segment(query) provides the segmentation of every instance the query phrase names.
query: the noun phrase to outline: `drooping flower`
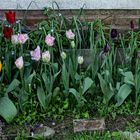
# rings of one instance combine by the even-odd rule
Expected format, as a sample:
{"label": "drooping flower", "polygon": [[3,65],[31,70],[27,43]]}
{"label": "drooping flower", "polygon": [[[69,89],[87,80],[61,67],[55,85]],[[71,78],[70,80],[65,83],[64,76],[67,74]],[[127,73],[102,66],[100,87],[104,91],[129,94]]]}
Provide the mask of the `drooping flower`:
{"label": "drooping flower", "polygon": [[103,52],[106,53],[109,51],[110,47],[108,43],[107,42],[103,49]]}
{"label": "drooping flower", "polygon": [[83,64],[84,61],[83,56],[78,56],[78,64]]}
{"label": "drooping flower", "polygon": [[9,38],[11,38],[12,32],[12,28],[10,27],[4,26],[3,29],[3,33],[4,37],[8,39]]}
{"label": "drooping flower", "polygon": [[71,41],[71,47],[74,48],[75,48],[75,42],[73,41]]}
{"label": "drooping flower", "polygon": [[0,60],[0,73],[2,69],[2,62]]}
{"label": "drooping flower", "polygon": [[29,38],[27,34],[19,34],[17,35],[12,35],[11,40],[13,44],[24,44]]}
{"label": "drooping flower", "polygon": [[21,55],[20,57],[16,59],[15,64],[18,69],[22,69],[23,67],[24,62],[23,61],[23,57]]}
{"label": "drooping flower", "polygon": [[61,55],[62,59],[66,59],[67,56],[65,52],[62,52]]}
{"label": "drooping flower", "polygon": [[75,35],[70,28],[67,32],[66,30],[66,37],[71,40],[74,39]]}
{"label": "drooping flower", "polygon": [[31,57],[32,60],[39,61],[41,57],[40,46],[36,46],[38,47],[33,51],[30,51]]}
{"label": "drooping flower", "polygon": [[112,39],[113,37],[113,39],[117,37],[117,30],[116,29],[112,29],[110,35]]}
{"label": "drooping flower", "polygon": [[43,62],[47,62],[46,63],[50,62],[50,52],[48,51],[46,51],[42,53],[42,58]]}
{"label": "drooping flower", "polygon": [[55,38],[49,34],[48,34],[45,39],[45,43],[49,46],[53,46],[54,44]]}
{"label": "drooping flower", "polygon": [[7,11],[9,12],[5,12],[5,14],[6,18],[9,23],[9,24],[13,24],[15,21],[16,13],[12,11]]}
{"label": "drooping flower", "polygon": [[134,21],[132,19],[130,22],[130,28],[133,29],[135,28]]}

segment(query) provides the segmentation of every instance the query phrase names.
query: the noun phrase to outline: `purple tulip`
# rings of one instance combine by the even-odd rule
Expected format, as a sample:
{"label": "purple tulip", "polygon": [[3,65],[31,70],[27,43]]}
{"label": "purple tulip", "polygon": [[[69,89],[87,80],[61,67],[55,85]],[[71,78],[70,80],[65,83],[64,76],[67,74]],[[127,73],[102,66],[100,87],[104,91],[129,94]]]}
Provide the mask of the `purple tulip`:
{"label": "purple tulip", "polygon": [[135,27],[133,19],[132,21],[131,19],[130,24],[131,29],[134,29]]}
{"label": "purple tulip", "polygon": [[103,51],[105,53],[107,53],[109,51],[110,47],[108,43],[104,46]]}
{"label": "purple tulip", "polygon": [[117,30],[116,29],[112,29],[110,35],[112,39],[113,37],[113,39],[117,37]]}

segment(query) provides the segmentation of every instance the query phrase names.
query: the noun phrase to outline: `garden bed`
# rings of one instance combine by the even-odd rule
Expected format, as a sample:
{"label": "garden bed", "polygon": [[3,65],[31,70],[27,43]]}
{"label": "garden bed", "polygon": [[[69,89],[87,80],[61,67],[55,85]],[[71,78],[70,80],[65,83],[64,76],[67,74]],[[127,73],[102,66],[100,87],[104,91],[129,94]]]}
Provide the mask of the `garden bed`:
{"label": "garden bed", "polygon": [[[106,31],[101,20],[97,19],[90,22],[85,19],[81,21],[82,14],[81,10],[78,15],[73,17],[70,19],[50,8],[45,10],[45,15],[47,15],[47,20],[44,20],[37,24],[33,30],[25,30],[25,27],[20,20],[16,19],[16,13],[13,11],[6,12],[5,15],[6,20],[0,21],[0,29],[2,33],[0,37],[0,115],[5,123],[4,132],[7,135],[14,136],[18,134],[17,139],[24,138],[26,128],[28,135],[33,136],[38,128],[49,130],[48,126],[54,129],[56,133],[56,137],[64,137],[73,132],[73,125],[72,123],[74,119],[84,119],[105,118],[106,128],[109,133],[105,131],[100,135],[110,137],[110,131],[114,131],[118,130],[134,132],[139,131],[139,126],[136,125],[139,121],[140,95],[140,49],[140,32],[137,30],[133,21],[130,22],[130,30],[124,33],[119,33],[117,29],[111,27]],[[18,124],[20,132],[14,129]],[[53,133],[55,132],[51,129],[50,129]]]}

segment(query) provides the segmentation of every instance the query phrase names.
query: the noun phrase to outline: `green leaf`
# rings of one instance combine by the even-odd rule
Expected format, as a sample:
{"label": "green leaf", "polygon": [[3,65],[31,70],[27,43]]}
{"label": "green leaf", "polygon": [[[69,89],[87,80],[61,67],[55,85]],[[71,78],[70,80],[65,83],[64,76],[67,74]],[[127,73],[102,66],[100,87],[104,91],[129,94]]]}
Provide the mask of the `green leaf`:
{"label": "green leaf", "polygon": [[38,87],[37,90],[37,96],[40,103],[44,110],[45,108],[46,110],[46,99],[45,101],[46,97],[45,93],[43,89],[44,88]]}
{"label": "green leaf", "polygon": [[80,99],[79,93],[73,88],[70,88],[69,91],[71,93],[74,95],[77,101],[78,103]]}
{"label": "green leaf", "polygon": [[8,93],[12,91],[17,87],[19,86],[20,82],[19,80],[15,79],[14,79],[9,86],[6,91],[6,93]]}
{"label": "green leaf", "polygon": [[105,81],[99,73],[98,72],[98,76],[100,83],[101,89],[104,95],[104,99],[105,103],[108,103],[114,94],[114,93],[111,83],[109,84]]}
{"label": "green leaf", "polygon": [[64,86],[64,87],[67,91],[69,88],[69,73],[66,68],[66,65],[64,63],[62,66],[62,70],[61,75],[62,73],[62,79]]}
{"label": "green leaf", "polygon": [[140,73],[134,78],[136,79],[135,83],[135,87],[138,92],[140,89],[140,83],[139,85],[140,81]]}
{"label": "green leaf", "polygon": [[116,100],[117,100],[116,106],[120,106],[129,95],[130,94],[132,90],[130,86],[126,84],[125,84],[121,86],[116,96]]}
{"label": "green leaf", "polygon": [[122,75],[126,76],[124,78],[124,82],[127,84],[135,85],[133,73],[130,71],[131,72],[126,72]]}
{"label": "green leaf", "polygon": [[58,72],[54,74],[54,81],[56,79],[59,74],[60,74],[61,70],[59,71]]}
{"label": "green leaf", "polygon": [[16,115],[17,114],[17,110],[15,106],[11,100],[7,97],[3,97],[1,98],[0,99],[0,116],[1,116],[8,122],[6,123],[10,123]]}
{"label": "green leaf", "polygon": [[93,80],[90,78],[88,77],[84,79],[83,90],[82,94],[83,94],[90,88],[93,83]]}
{"label": "green leaf", "polygon": [[57,87],[53,90],[53,98],[56,98],[60,91],[60,89],[61,88]]}
{"label": "green leaf", "polygon": [[35,71],[28,77],[27,78],[25,81],[25,85],[26,84],[28,85],[32,83],[33,77],[36,75]]}

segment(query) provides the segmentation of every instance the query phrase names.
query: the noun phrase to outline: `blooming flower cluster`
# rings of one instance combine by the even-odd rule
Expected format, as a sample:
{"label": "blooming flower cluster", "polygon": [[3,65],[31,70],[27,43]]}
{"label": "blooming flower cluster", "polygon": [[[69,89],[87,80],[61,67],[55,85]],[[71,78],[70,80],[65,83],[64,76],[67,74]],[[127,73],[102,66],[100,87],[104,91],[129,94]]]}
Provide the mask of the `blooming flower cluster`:
{"label": "blooming flower cluster", "polygon": [[31,57],[32,60],[39,61],[41,58],[42,56],[42,61],[44,62],[48,62],[46,63],[50,62],[50,52],[48,51],[43,52],[41,56],[40,46],[36,46],[38,47],[34,50],[32,51],[30,51]]}
{"label": "blooming flower cluster", "polygon": [[[38,47],[32,51],[30,51],[31,59],[35,61],[39,61],[41,58],[42,56],[42,61],[47,63],[50,62],[50,52],[48,51],[43,52],[41,57],[41,53],[40,46],[36,46]],[[22,69],[23,67],[23,62],[24,64],[23,58],[21,55],[20,57],[16,59],[15,64],[18,69]]]}
{"label": "blooming flower cluster", "polygon": [[29,38],[27,34],[19,34],[15,35],[12,35],[11,40],[13,44],[24,44],[28,39]]}

